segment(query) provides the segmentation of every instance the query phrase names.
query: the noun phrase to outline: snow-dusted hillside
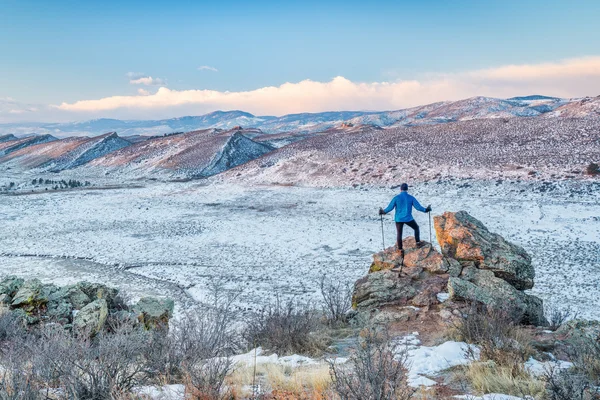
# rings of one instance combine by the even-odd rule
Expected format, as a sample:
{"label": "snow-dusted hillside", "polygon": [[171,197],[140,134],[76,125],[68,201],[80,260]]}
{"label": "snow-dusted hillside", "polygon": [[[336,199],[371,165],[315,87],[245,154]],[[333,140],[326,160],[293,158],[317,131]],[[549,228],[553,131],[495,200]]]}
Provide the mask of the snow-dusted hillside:
{"label": "snow-dusted hillside", "polygon": [[7,141],[0,142],[0,157],[6,155],[24,148],[38,144],[43,143],[51,142],[57,140],[56,138],[51,135],[41,135],[37,136],[32,136],[19,139],[12,139],[9,137]]}
{"label": "snow-dusted hillside", "polygon": [[103,155],[130,145],[128,141],[121,138],[115,133],[111,133],[91,138],[87,137],[73,137],[34,144],[14,151],[0,158],[0,163],[6,164],[5,166],[54,171],[55,172],[67,169],[75,168]]}
{"label": "snow-dusted hillside", "polygon": [[441,124],[391,128],[382,130],[366,127],[354,131],[338,130],[291,144],[261,158],[227,172],[218,178],[227,181],[332,186],[375,183],[394,184],[400,181],[430,180],[445,176],[486,179],[508,177],[518,177],[522,179],[537,178],[580,177],[589,163],[600,161],[600,119],[514,119],[484,119]]}
{"label": "snow-dusted hillside", "polygon": [[[213,175],[251,160],[273,150],[271,146],[256,142],[244,135],[245,130],[234,130],[226,131],[211,129],[159,137],[136,143],[132,145],[98,158],[88,164],[87,169],[100,172],[138,176],[147,176],[156,175],[169,178],[195,178]],[[250,130],[248,134],[256,134],[256,130]]]}

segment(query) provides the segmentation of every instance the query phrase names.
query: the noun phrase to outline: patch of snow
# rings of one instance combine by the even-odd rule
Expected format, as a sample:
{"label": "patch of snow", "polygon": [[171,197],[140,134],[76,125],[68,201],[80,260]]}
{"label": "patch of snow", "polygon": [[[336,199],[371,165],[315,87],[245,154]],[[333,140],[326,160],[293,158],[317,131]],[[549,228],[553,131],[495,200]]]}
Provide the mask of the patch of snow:
{"label": "patch of snow", "polygon": [[552,368],[552,369],[561,370],[568,369],[572,367],[573,363],[565,361],[558,360],[554,361],[549,361],[541,362],[531,357],[525,364],[525,368],[534,376],[541,376]]}
{"label": "patch of snow", "polygon": [[448,300],[450,296],[449,293],[445,292],[441,292],[436,295],[439,302],[440,301],[442,303]]}
{"label": "patch of snow", "polygon": [[423,375],[433,375],[451,367],[470,363],[472,360],[466,357],[467,350],[471,349],[478,360],[479,354],[479,347],[462,342],[449,341],[436,346],[429,347],[424,346],[408,349],[409,379],[411,386],[423,385],[428,386],[435,384],[435,382],[429,379],[429,385],[424,385],[427,381],[420,379]]}
{"label": "patch of snow", "polygon": [[528,397],[524,398],[512,396],[511,395],[501,394],[491,393],[493,394],[486,394],[482,396],[466,395],[458,395],[453,397],[459,399],[472,400],[534,400]]}
{"label": "patch of snow", "polygon": [[276,354],[268,355],[269,356],[263,355],[264,351],[261,347],[252,350],[247,353],[242,354],[231,357],[232,363],[248,366],[264,364],[277,364],[285,366],[294,367],[309,365],[317,365],[319,362],[309,357],[293,354],[295,355],[280,357]]}
{"label": "patch of snow", "polygon": [[144,386],[138,387],[133,389],[134,393],[141,396],[146,396],[153,400],[185,400],[185,386],[180,384],[175,384],[173,385],[167,385],[160,387],[148,386]]}

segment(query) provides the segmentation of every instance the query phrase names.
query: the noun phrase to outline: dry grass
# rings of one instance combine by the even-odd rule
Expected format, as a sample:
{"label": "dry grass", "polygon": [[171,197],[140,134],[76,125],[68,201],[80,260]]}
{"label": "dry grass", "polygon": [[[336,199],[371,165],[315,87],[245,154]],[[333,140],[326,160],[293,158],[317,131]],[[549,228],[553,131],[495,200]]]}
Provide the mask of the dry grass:
{"label": "dry grass", "polygon": [[[296,367],[288,367],[277,364],[269,364],[256,365],[256,384],[260,386],[260,393],[269,393],[274,392],[270,398],[292,398],[314,400],[327,399],[331,382],[328,365],[324,364]],[[237,369],[227,378],[227,383],[240,395],[251,395],[251,386],[253,382],[254,371],[253,367],[242,367]]]}
{"label": "dry grass", "polygon": [[519,397],[524,397],[529,396],[535,398],[543,398],[545,391],[545,383],[542,381],[533,377],[523,368],[517,371],[511,366],[500,366],[490,362],[485,362],[481,363],[474,363],[463,368],[464,376],[470,383],[472,387],[476,392],[481,394],[496,393],[501,393]]}

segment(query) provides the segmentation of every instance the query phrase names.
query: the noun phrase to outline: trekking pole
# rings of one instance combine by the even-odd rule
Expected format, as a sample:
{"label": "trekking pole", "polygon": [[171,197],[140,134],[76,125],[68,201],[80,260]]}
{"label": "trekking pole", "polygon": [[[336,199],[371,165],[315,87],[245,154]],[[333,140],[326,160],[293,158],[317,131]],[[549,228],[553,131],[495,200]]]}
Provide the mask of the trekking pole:
{"label": "trekking pole", "polygon": [[384,231],[383,219],[383,215],[381,213],[380,217],[381,221],[381,225],[382,241],[383,251],[385,251]]}
{"label": "trekking pole", "polygon": [[432,243],[432,237],[431,220],[431,211],[428,212],[429,218],[429,233],[430,241],[430,245],[433,246]]}

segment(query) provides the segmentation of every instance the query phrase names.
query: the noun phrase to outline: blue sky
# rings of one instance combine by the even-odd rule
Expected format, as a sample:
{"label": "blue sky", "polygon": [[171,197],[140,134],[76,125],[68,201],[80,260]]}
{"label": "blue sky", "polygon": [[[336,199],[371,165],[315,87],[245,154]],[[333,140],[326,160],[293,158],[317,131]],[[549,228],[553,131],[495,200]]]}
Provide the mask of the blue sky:
{"label": "blue sky", "polygon": [[[135,96],[153,94],[161,85],[172,91],[205,90],[240,92],[304,81],[329,82],[337,76],[355,83],[391,82],[428,79],[431,75],[455,74],[511,65],[533,65],[600,56],[600,1],[439,1],[318,1],[286,2],[260,1],[44,1],[0,0],[0,97],[21,104],[54,105],[115,96]],[[131,84],[138,77],[152,77],[157,85]],[[200,69],[201,65],[217,69]]]}

